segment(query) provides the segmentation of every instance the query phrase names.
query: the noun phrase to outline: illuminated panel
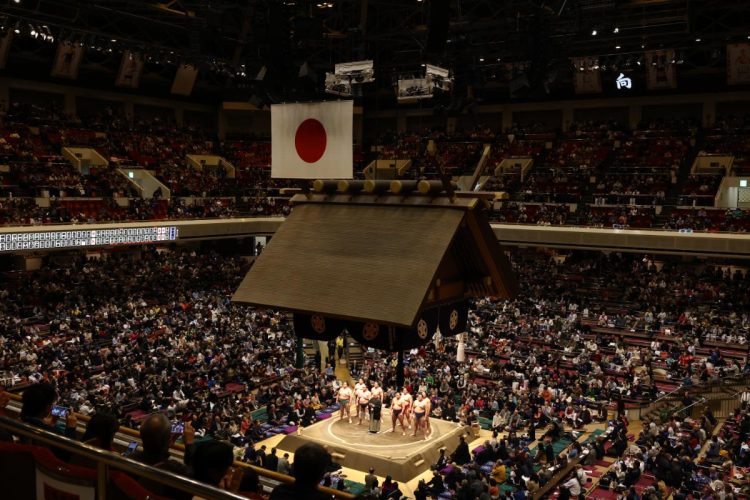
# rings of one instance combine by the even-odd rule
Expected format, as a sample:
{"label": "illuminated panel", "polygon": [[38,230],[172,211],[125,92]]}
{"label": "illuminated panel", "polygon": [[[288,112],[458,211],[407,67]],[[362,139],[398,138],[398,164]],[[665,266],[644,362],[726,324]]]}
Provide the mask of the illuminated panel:
{"label": "illuminated panel", "polygon": [[52,249],[75,248],[117,245],[142,244],[178,240],[178,228],[174,226],[158,226],[155,227],[119,228],[99,230],[88,230],[84,229],[76,230],[13,233],[0,233],[0,252]]}

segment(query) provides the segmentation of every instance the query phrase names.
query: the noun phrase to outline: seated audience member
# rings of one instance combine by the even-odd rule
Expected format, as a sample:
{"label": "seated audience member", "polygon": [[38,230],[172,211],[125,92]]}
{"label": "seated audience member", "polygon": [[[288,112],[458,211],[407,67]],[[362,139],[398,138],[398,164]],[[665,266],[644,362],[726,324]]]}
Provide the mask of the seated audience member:
{"label": "seated audience member", "polygon": [[445,485],[442,477],[439,472],[434,472],[431,481],[426,485],[429,487],[429,491],[432,496],[436,497],[445,491]]}
{"label": "seated audience member", "polygon": [[370,493],[375,487],[378,482],[377,476],[374,474],[375,470],[374,468],[370,468],[368,474],[364,477],[365,491]]}
{"label": "seated audience member", "polygon": [[392,498],[390,496],[396,489],[396,484],[393,480],[391,475],[387,475],[381,487],[381,490],[380,499]]}
{"label": "seated audience member", "polygon": [[291,468],[289,460],[289,453],[284,453],[278,460],[277,472],[284,474],[289,475],[291,471]]}
{"label": "seated audience member", "polygon": [[267,498],[262,493],[259,476],[255,470],[248,468],[244,469],[239,488],[239,494],[253,500],[259,500]]}
{"label": "seated audience member", "polygon": [[[193,479],[218,487],[225,489],[229,487],[230,480],[227,480],[227,475],[233,462],[234,457],[232,451],[232,446],[226,443],[217,441],[207,441],[196,446],[192,464],[193,468]],[[192,499],[197,500],[198,496]]]}
{"label": "seated audience member", "polygon": [[316,443],[307,443],[300,446],[295,453],[294,460],[292,467],[295,480],[294,484],[281,484],[274,488],[270,500],[296,500],[300,499],[319,500],[329,499],[329,496],[319,491],[318,486],[331,462],[331,456],[322,446]]}
{"label": "seated audience member", "polygon": [[[134,460],[180,475],[188,477],[192,474],[186,465],[191,464],[195,449],[194,444],[194,432],[189,423],[185,424],[183,438],[185,445],[184,464],[171,458],[169,451],[173,441],[173,437],[170,420],[162,413],[156,413],[147,417],[140,426],[140,434],[143,449],[132,456]],[[180,491],[166,487],[149,480],[141,480],[145,487],[158,495],[182,498],[191,497]]]}
{"label": "seated audience member", "polygon": [[381,499],[396,500],[402,498],[403,494],[400,489],[398,483],[394,481],[392,484],[392,488],[385,495],[385,491],[381,493]]}
{"label": "seated audience member", "polygon": [[[57,397],[54,387],[46,382],[40,382],[25,389],[22,396],[22,407],[20,415],[22,421],[44,430],[65,436],[72,439],[76,438],[77,417],[71,412],[67,415],[65,424],[65,430],[61,431],[56,427],[54,419],[50,414]],[[58,449],[52,450],[58,458],[66,461],[71,457],[70,453]]]}
{"label": "seated audience member", "polygon": [[441,470],[447,466],[449,462],[448,457],[446,457],[446,449],[444,448],[440,448],[439,452],[439,456],[437,462],[433,465],[433,469],[437,470]]}
{"label": "seated audience member", "polygon": [[279,458],[277,454],[277,450],[274,446],[271,450],[270,454],[266,455],[265,459],[263,463],[263,467],[269,470],[273,471],[277,471],[278,468]]}
{"label": "seated audience member", "polygon": [[[92,416],[81,439],[83,443],[112,452],[112,444],[119,427],[118,421],[113,415],[106,413],[98,413]],[[79,455],[73,454],[70,459],[70,463],[77,465],[96,468],[96,461],[88,459]]]}
{"label": "seated audience member", "polygon": [[112,415],[108,413],[96,413],[91,418],[81,439],[82,442],[110,451],[112,451],[112,444],[119,427],[117,419]]}
{"label": "seated audience member", "polygon": [[471,458],[468,446],[464,437],[460,436],[460,441],[456,449],[452,455],[452,461],[459,465],[463,465],[471,461]]}
{"label": "seated audience member", "polygon": [[70,412],[66,418],[65,432],[61,432],[55,425],[50,415],[53,406],[57,398],[55,390],[51,385],[45,382],[40,382],[29,387],[23,392],[22,399],[21,420],[35,426],[48,431],[64,435],[71,438],[77,437],[75,433],[77,422],[77,418]]}

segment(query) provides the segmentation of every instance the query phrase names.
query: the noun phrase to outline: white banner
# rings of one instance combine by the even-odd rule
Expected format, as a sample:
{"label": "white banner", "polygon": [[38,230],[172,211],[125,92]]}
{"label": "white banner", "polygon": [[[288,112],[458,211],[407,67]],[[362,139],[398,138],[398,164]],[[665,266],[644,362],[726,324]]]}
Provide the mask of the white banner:
{"label": "white banner", "polygon": [[70,41],[64,41],[58,43],[55,61],[51,72],[51,76],[56,77],[72,79],[77,79],[80,65],[84,51],[83,47]]}
{"label": "white banner", "polygon": [[599,69],[598,61],[598,57],[575,57],[571,59],[574,69],[574,88],[576,94],[601,93],[602,89],[601,73]]}
{"label": "white banner", "polygon": [[143,59],[141,53],[126,50],[123,54],[118,74],[115,83],[115,85],[119,87],[138,88],[141,74],[143,67]]}
{"label": "white banner", "polygon": [[730,85],[735,85],[750,84],[750,44],[746,43],[738,44],[727,44],[727,83]]}
{"label": "white banner", "polygon": [[676,65],[674,64],[675,52],[672,48],[663,50],[645,51],[645,58],[647,82],[647,86],[649,90],[658,89],[671,89],[677,87],[676,72]]}
{"label": "white banner", "polygon": [[191,95],[197,76],[198,70],[196,67],[189,64],[181,64],[178,69],[171,89],[171,93],[186,96]]}
{"label": "white banner", "polygon": [[272,153],[272,178],[325,179],[349,179],[353,177],[353,101],[348,101],[271,105]]}

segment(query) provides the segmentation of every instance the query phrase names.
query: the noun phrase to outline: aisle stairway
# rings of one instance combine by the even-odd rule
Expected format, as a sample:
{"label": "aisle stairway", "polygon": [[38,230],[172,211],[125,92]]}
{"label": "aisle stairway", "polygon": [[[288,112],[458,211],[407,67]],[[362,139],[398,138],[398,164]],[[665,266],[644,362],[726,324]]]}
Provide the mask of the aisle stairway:
{"label": "aisle stairway", "polygon": [[[676,413],[682,414],[686,412],[693,418],[699,418],[702,412],[706,406],[710,407],[715,417],[721,419],[732,415],[741,404],[741,394],[750,390],[750,381],[724,383],[720,381],[715,385],[705,388],[692,387],[679,389],[668,395],[661,398],[640,411],[640,418],[660,422],[664,422]],[[689,392],[693,402],[689,408],[681,401],[685,391]]]}
{"label": "aisle stairway", "polygon": [[347,361],[348,370],[352,370],[353,366],[356,364],[357,367],[361,367],[364,359],[364,350],[360,343],[351,337],[347,337],[346,353],[345,354]]}

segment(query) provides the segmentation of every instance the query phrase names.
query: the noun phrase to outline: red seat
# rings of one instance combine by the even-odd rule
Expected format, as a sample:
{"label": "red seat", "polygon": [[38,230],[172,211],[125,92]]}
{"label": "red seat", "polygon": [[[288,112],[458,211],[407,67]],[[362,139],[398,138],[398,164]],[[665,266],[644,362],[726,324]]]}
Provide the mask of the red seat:
{"label": "red seat", "polygon": [[0,442],[0,484],[2,484],[2,497],[23,500],[36,500],[35,464],[34,450],[41,447],[28,445]]}
{"label": "red seat", "polygon": [[168,500],[164,497],[158,496],[152,493],[131,477],[119,471],[111,471],[109,475],[110,481],[108,487],[108,493],[107,497],[116,500]]}
{"label": "red seat", "polygon": [[81,500],[94,500],[96,496],[97,474],[95,470],[89,468],[71,465],[60,460],[47,448],[36,447],[33,451],[36,465],[36,478],[35,483],[38,488],[43,488],[42,498],[48,499]]}

